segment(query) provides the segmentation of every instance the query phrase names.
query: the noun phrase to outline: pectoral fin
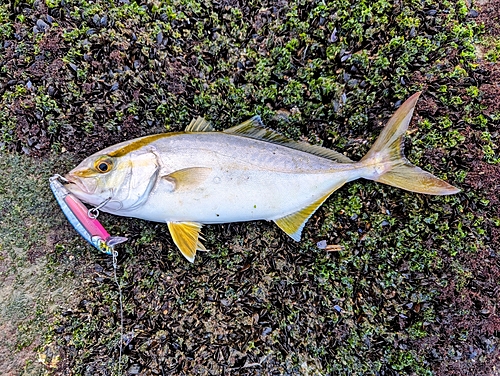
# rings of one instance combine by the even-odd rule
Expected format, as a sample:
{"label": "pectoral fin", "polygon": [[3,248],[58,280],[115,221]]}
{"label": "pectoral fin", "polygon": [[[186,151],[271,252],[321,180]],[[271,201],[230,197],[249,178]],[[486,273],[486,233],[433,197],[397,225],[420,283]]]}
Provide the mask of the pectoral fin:
{"label": "pectoral fin", "polygon": [[206,250],[200,240],[203,239],[200,234],[202,224],[194,222],[167,222],[169,230],[173,240],[183,255],[188,261],[193,262],[196,254],[196,250]]}
{"label": "pectoral fin", "polygon": [[274,222],[286,233],[296,241],[300,241],[302,231],[305,225],[305,224],[314,213],[324,202],[331,194],[345,184],[345,180],[337,183],[333,189],[327,194],[299,211],[278,219],[275,219]]}
{"label": "pectoral fin", "polygon": [[192,167],[179,170],[162,177],[174,185],[174,190],[186,190],[193,189],[202,184],[206,180],[210,173],[211,173],[212,169],[207,167]]}

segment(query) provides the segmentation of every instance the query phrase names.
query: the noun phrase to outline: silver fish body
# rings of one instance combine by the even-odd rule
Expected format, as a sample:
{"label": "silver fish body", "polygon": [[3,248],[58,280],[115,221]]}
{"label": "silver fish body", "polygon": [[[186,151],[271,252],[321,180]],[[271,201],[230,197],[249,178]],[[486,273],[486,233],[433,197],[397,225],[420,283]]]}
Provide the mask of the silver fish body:
{"label": "silver fish body", "polygon": [[337,152],[316,146],[292,141],[270,130],[263,128],[258,117],[223,132],[214,132],[210,125],[200,118],[189,125],[185,132],[152,135],[114,145],[101,151],[86,159],[66,176],[71,183],[68,188],[83,201],[96,205],[109,200],[100,210],[114,214],[167,223],[174,241],[188,260],[193,261],[197,249],[205,249],[200,241],[200,230],[203,224],[223,223],[256,220],[272,220],[295,240],[299,241],[304,225],[317,208],[336,190],[347,182],[361,178],[378,181],[416,192],[431,194],[450,194],[458,192],[456,188],[411,164],[402,155],[401,142],[410,120],[419,94],[417,93],[404,103],[393,116],[368,154],[357,163]]}
{"label": "silver fish body", "polygon": [[[143,184],[137,199],[145,198],[140,205],[127,205],[112,202],[101,210],[158,222],[169,221],[181,222],[194,220],[205,224],[222,223],[265,219],[273,220],[295,212],[324,196],[340,183],[356,179],[369,173],[368,168],[358,163],[339,163],[298,150],[253,139],[216,132],[176,134],[150,143],[132,158],[139,157],[140,153],[150,154],[152,162],[156,167],[155,172],[147,171],[143,179],[150,179],[151,184]],[[124,200],[121,202],[133,202],[133,200]],[[140,171],[131,173],[141,175]]]}

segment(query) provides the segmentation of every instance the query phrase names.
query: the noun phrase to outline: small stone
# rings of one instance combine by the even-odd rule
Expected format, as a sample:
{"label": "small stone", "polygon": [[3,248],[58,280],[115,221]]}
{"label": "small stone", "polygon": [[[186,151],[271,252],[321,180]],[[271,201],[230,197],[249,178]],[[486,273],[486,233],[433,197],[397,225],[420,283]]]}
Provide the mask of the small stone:
{"label": "small stone", "polygon": [[325,249],[327,246],[327,241],[325,240],[320,240],[322,241],[317,242],[317,247],[320,249]]}
{"label": "small stone", "polygon": [[34,136],[35,137],[30,137],[27,142],[28,146],[31,147],[38,141],[38,138]]}
{"label": "small stone", "polygon": [[44,32],[49,29],[50,26],[44,21],[42,19],[38,19],[36,23],[36,27],[40,32]]}
{"label": "small stone", "polygon": [[163,40],[163,35],[162,31],[159,31],[156,37],[157,44],[161,44]]}
{"label": "small stone", "polygon": [[337,30],[335,27],[330,37],[330,41],[333,43],[337,41],[338,39],[337,34]]}
{"label": "small stone", "polygon": [[474,9],[471,9],[468,13],[468,17],[473,18],[477,18],[479,16],[479,12]]}
{"label": "small stone", "polygon": [[128,369],[128,373],[131,375],[136,375],[140,373],[141,369],[140,365],[136,364],[134,364]]}
{"label": "small stone", "polygon": [[341,62],[343,62],[349,59],[352,55],[350,54],[346,54],[341,57]]}

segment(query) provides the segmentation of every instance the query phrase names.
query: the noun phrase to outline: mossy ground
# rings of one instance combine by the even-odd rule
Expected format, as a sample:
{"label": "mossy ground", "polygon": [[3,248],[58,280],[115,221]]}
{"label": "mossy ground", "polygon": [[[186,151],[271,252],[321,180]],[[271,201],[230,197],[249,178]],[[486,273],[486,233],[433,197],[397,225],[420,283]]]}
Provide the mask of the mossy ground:
{"label": "mossy ground", "polygon": [[[362,157],[388,117],[402,101],[417,90],[424,90],[407,140],[406,155],[414,163],[462,188],[462,193],[449,197],[427,197],[364,181],[352,183],[335,193],[307,224],[302,243],[294,243],[268,222],[207,226],[204,230],[208,252],[200,254],[192,266],[176,251],[164,225],[105,215],[101,218],[110,233],[129,236],[130,241],[119,248],[118,273],[124,291],[126,340],[122,367],[130,374],[334,375],[339,374],[422,375],[491,375],[499,372],[500,320],[498,316],[500,225],[498,186],[500,175],[498,144],[500,113],[498,97],[500,39],[493,19],[498,19],[497,0],[471,4],[464,1],[251,1],[196,2],[189,0],[138,2],[130,1],[40,0],[0,4],[0,167],[0,285],[1,371],[22,374],[112,374],[117,372],[119,328],[118,295],[110,259],[87,246],[69,226],[51,197],[47,182],[52,173],[64,173],[85,156],[115,142],[150,133],[183,129],[195,115],[203,115],[221,130],[259,113],[268,126],[294,138],[338,149],[354,159]],[[340,251],[319,250],[315,243],[321,241],[346,247]]]}

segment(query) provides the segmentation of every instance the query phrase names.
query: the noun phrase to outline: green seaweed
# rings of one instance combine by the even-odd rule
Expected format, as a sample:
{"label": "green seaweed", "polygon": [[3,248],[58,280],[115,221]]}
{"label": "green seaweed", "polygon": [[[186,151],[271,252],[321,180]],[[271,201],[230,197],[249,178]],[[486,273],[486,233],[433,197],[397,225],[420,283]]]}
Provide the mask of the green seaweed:
{"label": "green seaweed", "polygon": [[[118,277],[124,293],[126,348],[122,368],[147,374],[170,369],[182,374],[353,374],[430,375],[457,364],[471,374],[474,365],[492,373],[499,335],[462,323],[474,315],[488,317],[489,292],[475,286],[485,278],[477,265],[494,260],[491,242],[500,222],[492,204],[495,197],[471,181],[472,167],[498,168],[498,110],[486,111],[477,55],[481,52],[489,63],[498,61],[499,38],[484,36],[485,30],[468,17],[467,1],[307,1],[220,3],[177,0],[168,2],[49,1],[0,6],[1,31],[0,70],[4,76],[0,102],[0,162],[3,174],[0,180],[0,238],[1,288],[16,288],[20,293],[0,302],[0,325],[10,324],[15,334],[7,344],[13,355],[35,350],[48,373],[118,374],[119,307],[111,260],[87,246],[68,225],[50,195],[46,179],[55,172],[64,173],[85,156],[109,144],[153,132],[182,130],[194,116],[203,115],[220,131],[258,113],[268,126],[293,138],[333,148],[356,160],[364,156],[385,122],[403,100],[418,90],[424,90],[405,144],[408,160],[464,189],[453,197],[426,197],[367,181],[352,182],[335,193],[307,223],[302,243],[295,244],[270,223],[262,222],[203,227],[207,251],[191,266],[176,251],[164,225],[106,215],[100,217],[108,230],[131,238],[119,248]],[[55,18],[46,32],[34,32],[37,19],[47,20],[46,13]],[[32,351],[25,369],[39,369]],[[485,308],[465,299],[479,293]],[[319,250],[318,241],[340,247]],[[439,339],[434,349],[426,345],[435,336]],[[444,328],[447,319],[457,328]]]}

